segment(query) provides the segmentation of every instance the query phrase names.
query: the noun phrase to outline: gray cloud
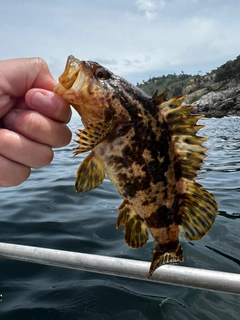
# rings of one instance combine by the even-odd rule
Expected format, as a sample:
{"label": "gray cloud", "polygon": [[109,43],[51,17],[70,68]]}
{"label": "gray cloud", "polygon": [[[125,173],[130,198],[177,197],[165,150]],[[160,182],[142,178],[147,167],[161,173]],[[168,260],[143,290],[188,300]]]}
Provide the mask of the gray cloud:
{"label": "gray cloud", "polygon": [[154,0],[139,0],[131,1],[127,0],[115,1],[110,0],[68,1],[29,1],[10,0],[1,3],[1,17],[0,24],[1,48],[0,59],[16,57],[40,56],[48,62],[55,77],[59,76],[63,70],[68,55],[72,54],[80,59],[97,61],[119,75],[134,83],[148,79],[149,75],[156,76],[176,72],[196,73],[200,70],[206,72],[219,66],[228,60],[233,59],[240,53],[239,31],[240,27],[240,2],[236,0],[229,1],[213,0],[170,0],[166,1]]}

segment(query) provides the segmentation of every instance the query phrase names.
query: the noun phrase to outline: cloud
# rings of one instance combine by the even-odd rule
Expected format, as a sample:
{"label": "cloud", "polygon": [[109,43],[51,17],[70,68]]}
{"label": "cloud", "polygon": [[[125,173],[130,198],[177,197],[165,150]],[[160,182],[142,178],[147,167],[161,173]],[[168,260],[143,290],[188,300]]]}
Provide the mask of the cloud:
{"label": "cloud", "polygon": [[2,43],[0,58],[39,56],[43,58],[48,62],[55,78],[61,74],[65,66],[68,55],[72,54],[80,59],[96,61],[105,66],[113,72],[134,83],[148,79],[149,75],[154,76],[177,72],[196,73],[200,70],[207,72],[236,57],[240,52],[240,42],[238,41],[240,25],[239,15],[240,5],[239,0],[232,0],[231,5],[227,1],[213,0],[170,0],[166,1],[156,0],[137,0],[133,1],[125,0],[118,1],[106,0],[100,2],[96,0],[89,0],[88,2],[71,0],[67,2],[62,0],[46,2],[39,2],[11,0],[3,2],[1,6],[0,34]]}
{"label": "cloud", "polygon": [[144,13],[144,14],[148,20],[151,20],[157,17],[158,11],[165,6],[165,1],[163,0],[136,0],[135,3],[139,11]]}

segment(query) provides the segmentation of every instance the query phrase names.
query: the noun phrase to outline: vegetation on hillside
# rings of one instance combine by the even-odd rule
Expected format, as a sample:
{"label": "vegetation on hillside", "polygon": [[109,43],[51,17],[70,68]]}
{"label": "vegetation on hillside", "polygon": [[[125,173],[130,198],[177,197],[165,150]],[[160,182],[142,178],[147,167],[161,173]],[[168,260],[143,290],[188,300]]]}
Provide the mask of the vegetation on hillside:
{"label": "vegetation on hillside", "polygon": [[183,70],[180,75],[174,74],[170,74],[159,77],[153,77],[141,83],[137,83],[137,86],[151,96],[152,96],[157,89],[160,93],[169,88],[171,89],[168,96],[169,98],[185,94],[192,96],[192,100],[199,98],[203,95],[211,91],[217,91],[226,89],[226,88],[238,85],[240,82],[240,54],[236,59],[228,61],[224,64],[216,69],[202,76],[200,71],[197,75],[193,75],[185,74]]}
{"label": "vegetation on hillside", "polygon": [[235,79],[238,81],[240,81],[240,54],[235,60],[231,60],[222,65],[221,67],[216,70],[216,82]]}

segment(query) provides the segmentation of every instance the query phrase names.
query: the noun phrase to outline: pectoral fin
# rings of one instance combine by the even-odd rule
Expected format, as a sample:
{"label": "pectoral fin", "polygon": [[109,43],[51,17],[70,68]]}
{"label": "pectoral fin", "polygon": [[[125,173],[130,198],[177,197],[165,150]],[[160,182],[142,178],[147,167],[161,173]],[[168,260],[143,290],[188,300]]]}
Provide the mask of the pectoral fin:
{"label": "pectoral fin", "polygon": [[76,133],[79,138],[78,140],[73,140],[79,144],[78,147],[73,149],[73,150],[77,150],[74,152],[74,156],[80,153],[85,152],[91,150],[103,140],[106,136],[106,135],[112,131],[112,127],[111,123],[103,121],[98,121],[100,122],[96,122],[88,124],[83,130],[79,130],[79,131],[80,132]]}
{"label": "pectoral fin", "polygon": [[103,182],[105,175],[104,168],[96,157],[94,153],[95,152],[91,152],[85,159],[80,166],[77,172],[77,176],[75,184],[75,188],[78,193],[83,193],[91,190],[97,187]]}
{"label": "pectoral fin", "polygon": [[147,227],[145,221],[137,214],[132,206],[125,201],[124,201],[120,207],[119,208],[119,214],[116,225],[117,230],[119,226],[124,225],[125,239],[126,243],[133,248],[139,248],[143,246],[147,241],[148,240],[148,236]]}

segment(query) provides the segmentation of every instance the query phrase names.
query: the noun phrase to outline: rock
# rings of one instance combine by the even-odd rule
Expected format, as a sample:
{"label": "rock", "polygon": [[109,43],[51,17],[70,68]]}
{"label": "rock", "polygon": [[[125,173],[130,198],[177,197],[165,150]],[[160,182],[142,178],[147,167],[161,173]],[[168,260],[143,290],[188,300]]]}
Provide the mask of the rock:
{"label": "rock", "polygon": [[193,110],[193,113],[198,113],[203,114],[207,117],[217,117],[217,118],[231,115],[235,115],[240,116],[240,86],[234,87],[223,91],[215,92],[210,92],[204,95],[196,102],[196,106]]}

